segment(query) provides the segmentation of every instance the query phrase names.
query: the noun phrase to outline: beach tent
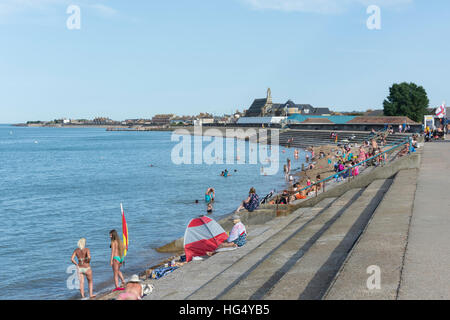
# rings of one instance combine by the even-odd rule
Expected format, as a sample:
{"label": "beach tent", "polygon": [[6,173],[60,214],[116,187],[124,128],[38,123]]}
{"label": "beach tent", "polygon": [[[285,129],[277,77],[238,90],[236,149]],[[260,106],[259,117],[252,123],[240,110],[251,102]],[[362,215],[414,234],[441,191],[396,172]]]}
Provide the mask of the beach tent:
{"label": "beach tent", "polygon": [[223,242],[228,238],[227,234],[221,226],[214,220],[205,216],[201,216],[190,221],[186,229],[184,237],[184,244],[186,259],[187,262],[191,261],[194,256],[204,256],[209,251],[213,251]]}

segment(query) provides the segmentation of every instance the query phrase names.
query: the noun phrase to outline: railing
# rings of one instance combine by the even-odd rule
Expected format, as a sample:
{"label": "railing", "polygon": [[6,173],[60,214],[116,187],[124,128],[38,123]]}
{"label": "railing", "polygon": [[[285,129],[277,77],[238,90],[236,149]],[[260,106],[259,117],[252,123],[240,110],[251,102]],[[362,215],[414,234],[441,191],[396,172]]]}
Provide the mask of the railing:
{"label": "railing", "polygon": [[[297,191],[296,192],[306,191],[306,190],[310,189],[314,186],[316,186],[315,191],[317,197],[318,194],[317,186],[323,183],[322,188],[323,192],[325,192],[326,181],[328,181],[334,178],[343,174],[347,171],[351,171],[355,168],[375,159],[394,150],[409,143],[410,143],[410,147],[411,145],[411,137],[407,137],[404,142],[398,144],[387,150],[377,154],[351,167],[347,168],[344,170],[337,172],[330,176],[322,180],[316,182]],[[411,152],[411,147],[408,150],[408,154],[412,153]],[[350,181],[350,177],[354,177],[350,173],[348,177]]]}

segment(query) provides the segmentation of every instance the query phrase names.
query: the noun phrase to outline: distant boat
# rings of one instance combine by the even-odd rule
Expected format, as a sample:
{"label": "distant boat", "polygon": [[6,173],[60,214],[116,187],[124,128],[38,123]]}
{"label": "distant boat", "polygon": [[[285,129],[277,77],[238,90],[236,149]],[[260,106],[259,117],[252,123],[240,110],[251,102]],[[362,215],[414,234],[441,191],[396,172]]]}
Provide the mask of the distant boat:
{"label": "distant boat", "polygon": [[38,141],[35,140],[34,143],[37,144],[38,144]]}

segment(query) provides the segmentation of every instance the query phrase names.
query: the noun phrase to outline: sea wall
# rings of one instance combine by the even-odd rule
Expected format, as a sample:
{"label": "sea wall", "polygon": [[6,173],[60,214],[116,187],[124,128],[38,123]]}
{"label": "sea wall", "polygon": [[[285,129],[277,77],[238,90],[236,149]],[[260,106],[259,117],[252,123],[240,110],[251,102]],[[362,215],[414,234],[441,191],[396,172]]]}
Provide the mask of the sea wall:
{"label": "sea wall", "polygon": [[[312,207],[324,199],[332,197],[338,197],[342,195],[350,189],[366,187],[375,180],[382,179],[386,179],[391,177],[401,170],[408,169],[415,169],[420,167],[421,157],[421,152],[417,152],[394,161],[382,167],[377,167],[367,174],[363,174],[352,180],[338,185],[315,197],[306,200],[296,204],[286,205],[264,205],[259,209],[253,212],[244,211],[240,214],[242,222],[247,226],[263,224],[281,215],[285,215],[303,207]],[[171,252],[179,252],[183,250],[184,246],[184,238],[179,238],[155,250],[164,253]],[[233,225],[228,216],[218,221],[218,222],[225,230],[230,231]]]}

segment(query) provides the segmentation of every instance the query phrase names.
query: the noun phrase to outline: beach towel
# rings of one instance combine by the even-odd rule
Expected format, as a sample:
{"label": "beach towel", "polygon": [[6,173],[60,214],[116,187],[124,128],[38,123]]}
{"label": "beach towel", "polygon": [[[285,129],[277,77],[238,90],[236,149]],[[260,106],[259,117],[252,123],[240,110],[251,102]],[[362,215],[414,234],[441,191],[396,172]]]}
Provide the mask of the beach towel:
{"label": "beach towel", "polygon": [[226,248],[222,248],[216,249],[216,252],[219,252],[232,251],[237,249],[237,247],[224,247]]}
{"label": "beach towel", "polygon": [[167,274],[172,272],[178,268],[179,267],[174,266],[172,267],[161,267],[154,270],[153,271],[151,277],[153,279],[158,279],[166,275]]}

